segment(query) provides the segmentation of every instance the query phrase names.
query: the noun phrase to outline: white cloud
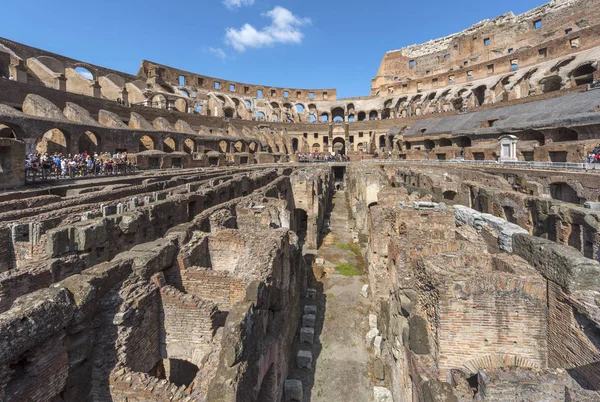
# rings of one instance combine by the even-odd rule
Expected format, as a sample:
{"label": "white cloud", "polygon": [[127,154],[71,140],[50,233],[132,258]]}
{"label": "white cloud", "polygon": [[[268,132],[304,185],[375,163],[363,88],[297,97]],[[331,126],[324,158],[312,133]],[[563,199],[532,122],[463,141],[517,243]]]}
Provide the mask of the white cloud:
{"label": "white cloud", "polygon": [[266,26],[259,30],[248,24],[244,24],[240,29],[230,28],[226,29],[225,42],[237,50],[242,52],[248,48],[259,48],[277,43],[293,43],[300,44],[304,36],[299,27],[312,23],[310,19],[295,16],[292,12],[280,6],[276,6],[274,9],[264,14],[264,15],[272,20],[270,25]]}
{"label": "white cloud", "polygon": [[237,9],[243,6],[250,6],[254,4],[254,0],[223,0],[223,4],[228,8],[231,9]]}
{"label": "white cloud", "polygon": [[221,59],[224,60],[227,58],[227,55],[222,49],[218,48],[209,47],[208,50],[216,56]]}

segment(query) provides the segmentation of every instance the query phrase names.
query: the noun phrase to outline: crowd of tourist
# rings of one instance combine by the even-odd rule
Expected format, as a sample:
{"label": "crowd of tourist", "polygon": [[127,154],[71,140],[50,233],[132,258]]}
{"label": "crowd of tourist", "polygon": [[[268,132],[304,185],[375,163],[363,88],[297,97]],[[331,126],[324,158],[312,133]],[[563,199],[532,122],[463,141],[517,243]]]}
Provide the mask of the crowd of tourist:
{"label": "crowd of tourist", "polygon": [[57,178],[66,177],[72,178],[93,175],[111,175],[129,173],[136,170],[135,164],[128,160],[126,152],[114,152],[116,153],[105,152],[100,154],[85,152],[77,154],[63,154],[57,152],[51,155],[47,153],[30,153],[25,160],[25,164],[26,172],[32,175],[38,173],[47,177],[53,176]]}
{"label": "crowd of tourist", "polygon": [[320,161],[327,162],[346,162],[350,159],[344,154],[338,154],[332,155],[328,153],[312,152],[314,153],[299,153],[298,158],[299,162],[316,162]]}
{"label": "crowd of tourist", "polygon": [[594,149],[592,152],[589,152],[586,158],[585,162],[588,163],[600,163],[600,144],[598,144]]}

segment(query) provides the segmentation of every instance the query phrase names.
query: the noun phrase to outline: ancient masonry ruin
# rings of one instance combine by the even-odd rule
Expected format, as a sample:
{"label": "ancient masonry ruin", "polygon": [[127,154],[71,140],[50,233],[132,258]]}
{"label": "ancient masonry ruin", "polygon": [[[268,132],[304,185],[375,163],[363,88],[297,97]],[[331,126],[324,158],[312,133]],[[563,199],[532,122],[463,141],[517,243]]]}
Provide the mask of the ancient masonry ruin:
{"label": "ancient masonry ruin", "polygon": [[[0,38],[0,400],[10,402],[192,402],[343,402],[600,401],[600,174],[600,164],[584,163],[584,158],[600,142],[600,0],[555,0],[521,15],[505,14],[443,38],[386,53],[366,97],[338,100],[336,89],[275,88],[208,77],[143,60],[137,75],[115,71]],[[25,154],[80,154],[122,155],[137,168],[124,174],[36,179],[23,163]],[[334,154],[337,159],[324,163],[322,156]]]}
{"label": "ancient masonry ruin", "polygon": [[600,209],[594,200],[600,192],[600,176],[584,173],[498,168],[414,166],[403,164],[352,163],[348,164],[182,170],[115,179],[104,178],[41,190],[24,189],[0,195],[1,246],[0,329],[1,399],[7,401],[317,401],[318,371],[326,346],[319,337],[328,331],[333,295],[328,292],[327,278],[337,274],[327,270],[321,248],[329,236],[342,236],[329,222],[333,195],[345,194],[349,209],[342,214],[366,262],[361,295],[368,307],[356,327],[344,327],[343,332],[356,334],[371,355],[358,369],[368,375],[370,392],[377,401],[596,401],[600,399]]}

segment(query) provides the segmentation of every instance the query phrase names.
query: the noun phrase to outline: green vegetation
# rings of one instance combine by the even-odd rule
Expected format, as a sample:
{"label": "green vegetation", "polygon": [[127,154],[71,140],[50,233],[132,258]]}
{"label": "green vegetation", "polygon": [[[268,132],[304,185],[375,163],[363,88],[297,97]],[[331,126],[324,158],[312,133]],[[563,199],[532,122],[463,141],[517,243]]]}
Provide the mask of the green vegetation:
{"label": "green vegetation", "polygon": [[362,272],[354,265],[350,263],[343,263],[336,266],[336,271],[342,275],[347,277],[358,276],[362,275]]}
{"label": "green vegetation", "polygon": [[356,255],[360,255],[360,246],[357,244],[336,243],[335,243],[335,246],[344,250],[350,251]]}

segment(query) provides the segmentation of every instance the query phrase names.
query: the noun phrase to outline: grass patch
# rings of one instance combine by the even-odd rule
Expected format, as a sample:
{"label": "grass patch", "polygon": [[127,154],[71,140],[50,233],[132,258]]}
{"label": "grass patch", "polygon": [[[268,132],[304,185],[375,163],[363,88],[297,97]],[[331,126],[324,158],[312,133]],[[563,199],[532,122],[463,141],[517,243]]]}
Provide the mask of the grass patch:
{"label": "grass patch", "polygon": [[326,296],[328,298],[333,298],[336,296],[332,293],[327,293]]}
{"label": "grass patch", "polygon": [[357,244],[351,243],[353,244],[339,243],[335,243],[335,246],[344,250],[350,251],[356,255],[360,255],[360,246]]}
{"label": "grass patch", "polygon": [[362,275],[362,272],[354,265],[350,263],[344,263],[337,265],[335,269],[341,275],[349,277],[358,276]]}

